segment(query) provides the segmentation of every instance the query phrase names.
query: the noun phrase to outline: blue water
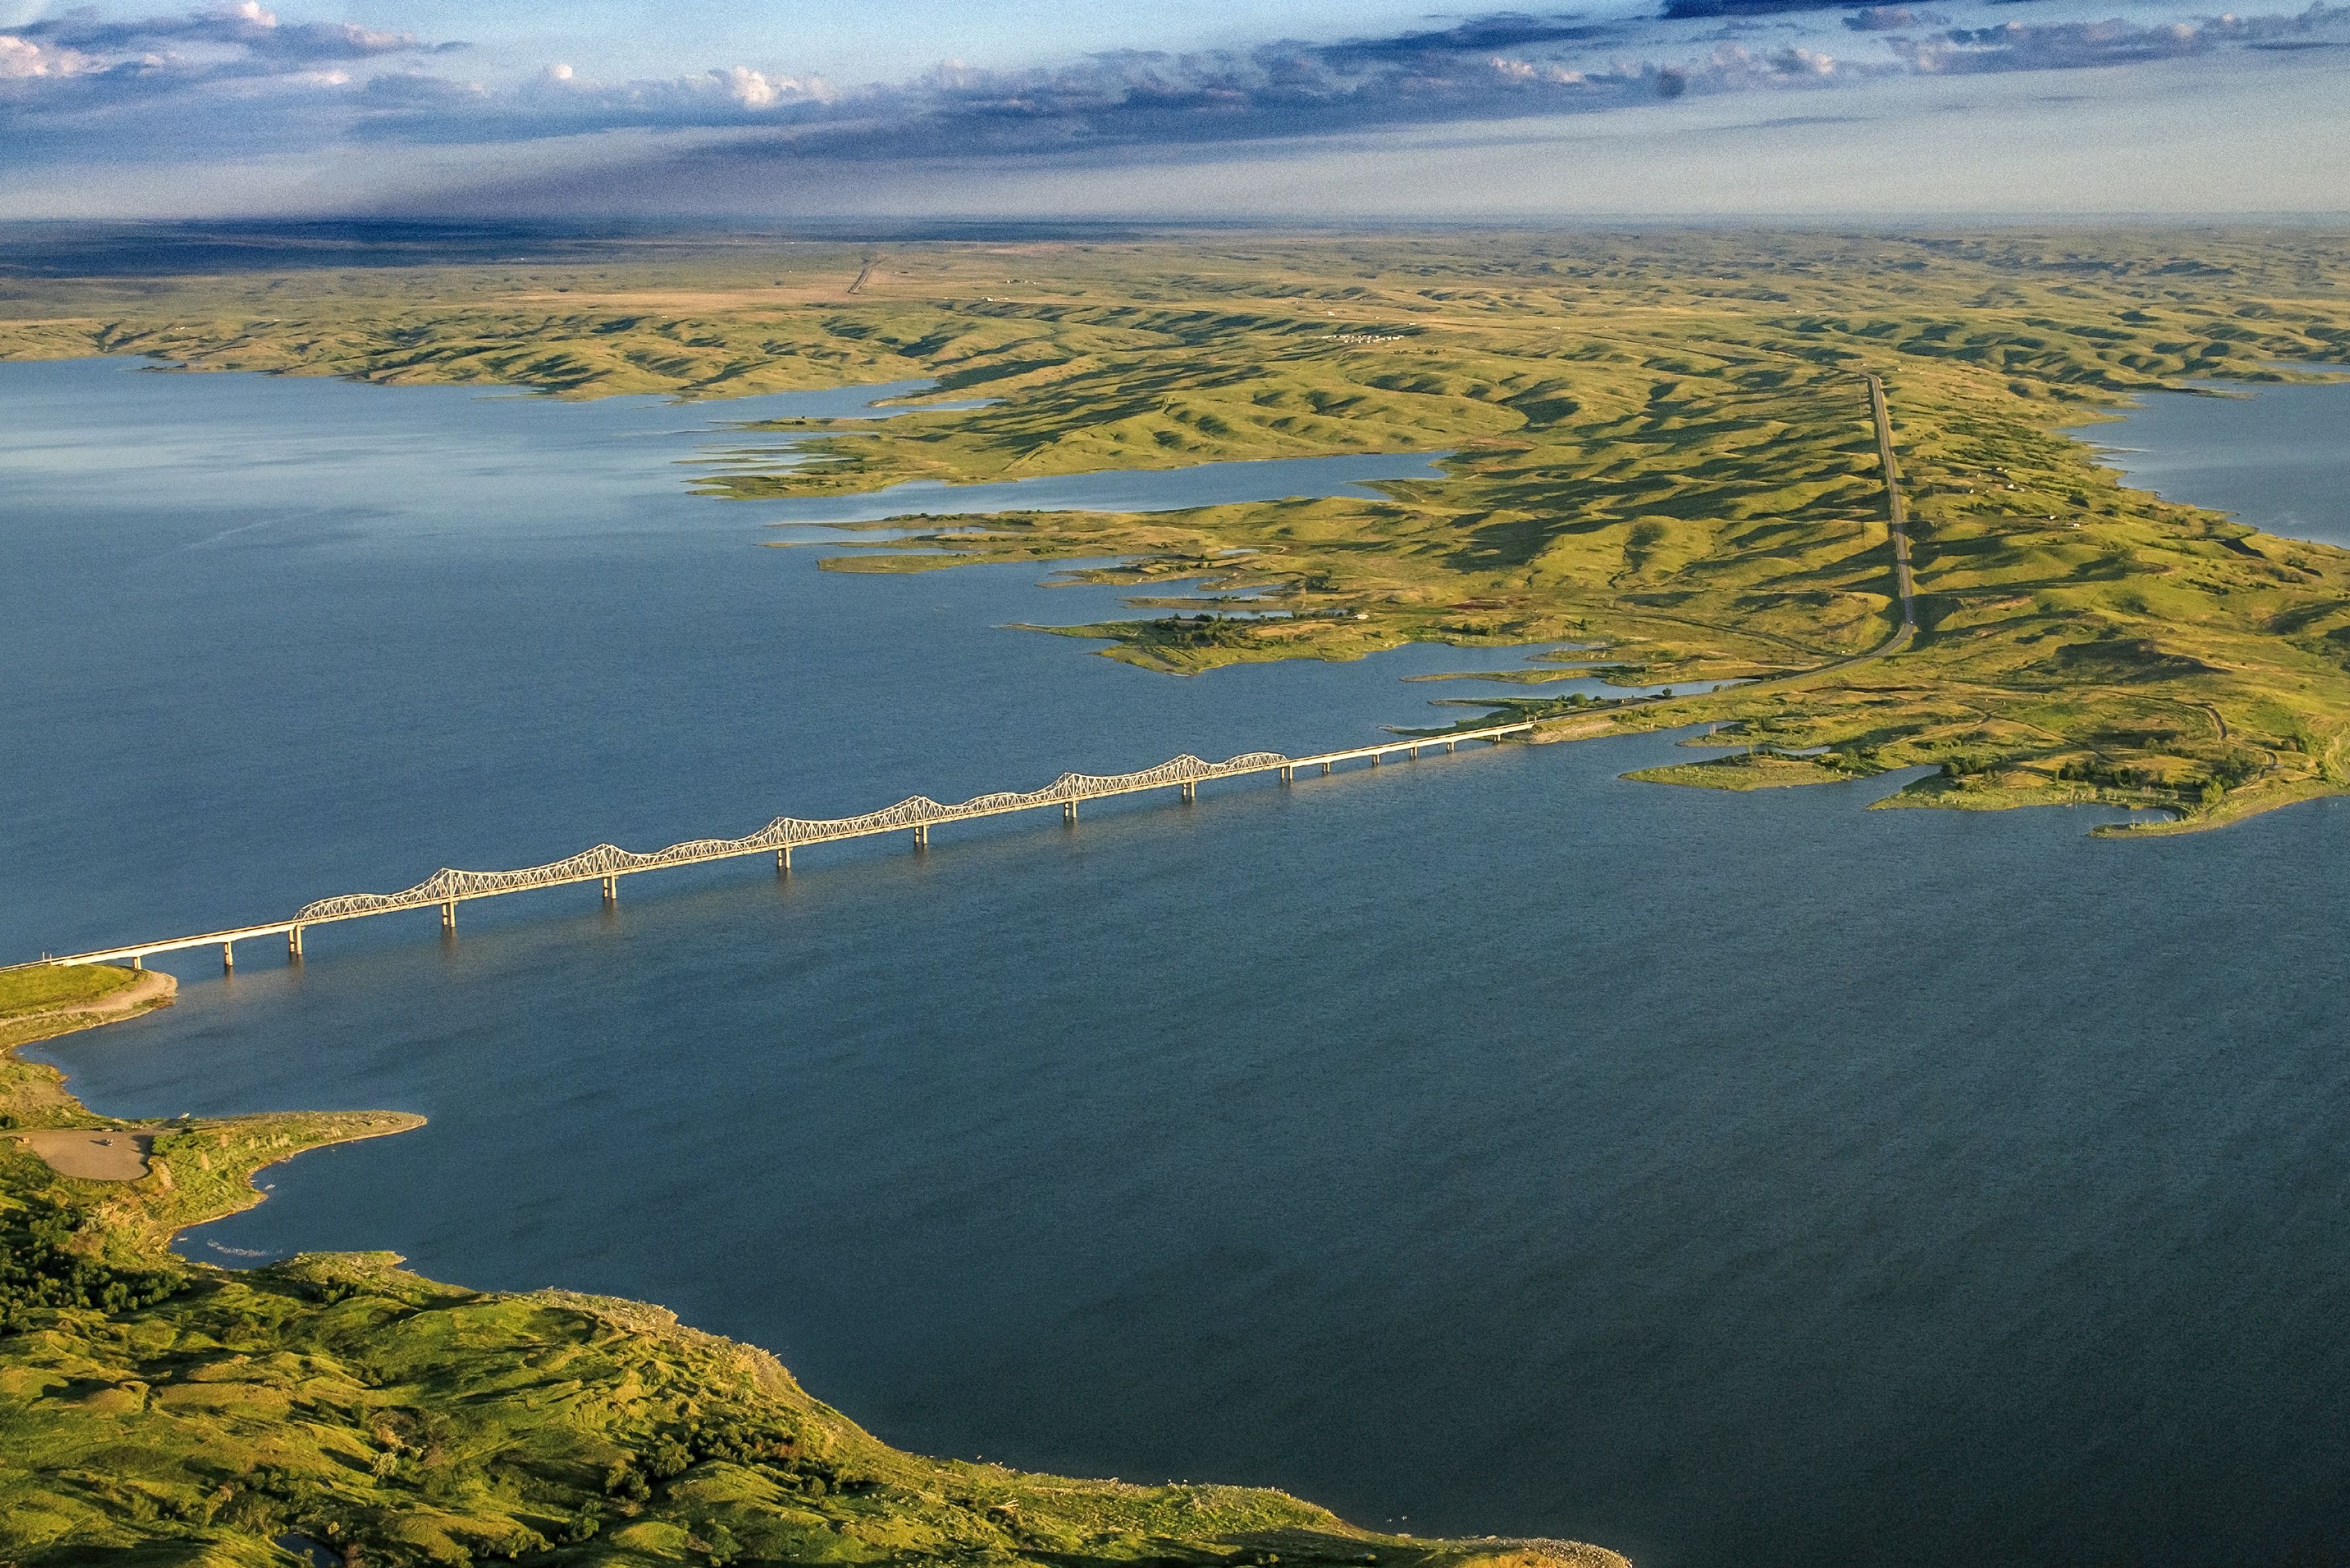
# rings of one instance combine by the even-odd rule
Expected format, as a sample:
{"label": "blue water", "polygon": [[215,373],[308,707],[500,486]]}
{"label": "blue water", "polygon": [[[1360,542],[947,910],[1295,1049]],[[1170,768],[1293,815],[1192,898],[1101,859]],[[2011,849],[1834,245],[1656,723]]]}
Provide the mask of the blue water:
{"label": "blue water", "polygon": [[916,515],[987,514],[1015,511],[1075,510],[1125,513],[1176,510],[1292,496],[1377,496],[1370,482],[1444,477],[1433,457],[1367,454],[1205,463],[1171,471],[1122,471],[971,484],[922,481],[906,483],[861,495],[791,500],[768,507],[776,525],[844,524]]}
{"label": "blue water", "polygon": [[[1038,567],[983,567],[908,579],[819,572],[817,551],[762,549],[765,528],[801,504],[725,504],[685,492],[697,452],[735,438],[718,421],[847,409],[920,385],[682,406],[637,397],[587,403],[255,376],[163,374],[118,360],[0,366],[0,481],[7,486],[0,643],[10,757],[0,952],[11,959],[263,919],[322,892],[407,884],[438,866],[533,864],[607,837],[635,846],[747,829],[779,813],[843,815],[924,792],[942,800],[1044,783],[1066,769],[1125,772],[1188,750],[1207,756],[1361,743],[1388,723],[1452,723],[1471,685],[1404,686],[1408,674],[1522,667],[1523,650],[1414,646],[1350,665],[1247,666],[1176,680],[1082,654],[1087,644],[1000,628],[1097,621],[1128,612],[1115,589],[1038,587]],[[1313,493],[1294,463],[1273,463],[1260,495]],[[1344,459],[1325,488],[1355,483],[1379,460]]]}
{"label": "blue water", "polygon": [[2293,385],[2220,384],[2200,394],[2150,394],[2118,422],[2085,427],[2072,433],[2098,446],[2106,462],[2125,473],[2128,483],[2187,504],[2236,512],[2266,532],[2350,547],[2350,385],[2334,383]]}
{"label": "blue water", "polygon": [[[1653,738],[1474,753],[1049,819],[808,854],[788,882],[743,867],[630,883],[609,913],[588,889],[469,905],[452,942],[424,915],[314,933],[307,965],[188,958],[177,1007],[57,1045],[84,1096],[120,1115],[369,1106],[424,1112],[427,1128],[276,1167],[269,1203],[189,1238],[199,1256],[385,1246],[432,1275],[492,1287],[557,1284],[648,1298],[782,1354],[815,1391],[901,1445],[1093,1473],[1266,1482],[1412,1531],[1568,1534],[1627,1550],[1647,1568],[1836,1563],[2241,1563],[2343,1544],[2350,1511],[2350,1057],[2338,1047],[2349,808],[2324,801],[2194,838],[2120,844],[2085,836],[2097,814],[1866,812],[1893,780],[1741,796],[1627,784],[1619,773],[1677,754]],[[1472,667],[1453,649],[1170,679],[1002,625],[1094,618],[1118,600],[1000,566],[892,578],[817,573],[815,551],[759,549],[772,510],[684,495],[700,410],[71,366],[0,366],[2,510],[0,940],[24,952],[271,913],[323,891],[404,885],[436,864],[521,864],[605,837],[641,846],[929,792],[940,798],[1194,753],[1332,745],[1440,713],[1403,676]]]}

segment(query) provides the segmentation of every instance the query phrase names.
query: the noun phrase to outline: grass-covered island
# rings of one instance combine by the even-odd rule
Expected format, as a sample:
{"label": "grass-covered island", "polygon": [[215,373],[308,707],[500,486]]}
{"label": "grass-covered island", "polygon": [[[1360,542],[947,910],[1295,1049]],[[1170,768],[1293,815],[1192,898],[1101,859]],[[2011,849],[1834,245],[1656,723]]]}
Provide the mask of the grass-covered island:
{"label": "grass-covered island", "polygon": [[[1069,1480],[914,1456],[889,1448],[808,1394],[766,1353],[684,1327],[659,1307],[554,1291],[492,1294],[421,1279],[387,1254],[316,1254],[240,1273],[177,1259],[166,1248],[173,1231],[258,1202],[252,1173],[308,1147],[405,1130],[419,1118],[393,1114],[274,1115],[141,1127],[90,1115],[50,1068],[17,1061],[14,1046],[165,1003],[169,979],[104,967],[0,971],[0,1563],[287,1563],[289,1547],[357,1564],[522,1563],[873,1563],[931,1561],[1034,1565],[1350,1563],[1624,1568],[1615,1553],[1558,1542],[1422,1540],[1366,1532],[1288,1495],[1232,1486]],[[78,1153],[128,1159],[113,1179],[62,1176],[33,1146],[71,1168]]]}
{"label": "grass-covered island", "polygon": [[[2350,787],[2350,552],[2280,538],[2125,487],[2070,431],[2148,390],[2306,377],[2296,366],[2350,361],[2350,239],[2315,229],[1887,234],[1726,231],[912,243],[877,248],[766,239],[547,240],[528,261],[320,267],[283,244],[229,271],[76,277],[35,254],[0,274],[0,358],[143,352],[188,366],[418,381],[526,383],[574,398],[651,390],[694,398],[931,377],[938,388],[889,422],[791,421],[754,431],[700,483],[712,495],[746,500],[866,491],[916,477],[961,482],[1353,452],[1444,452],[1445,480],[1386,483],[1382,499],[1303,500],[1131,516],[1077,513],[918,519],[916,538],[834,550],[835,569],[914,571],[978,561],[1120,558],[1086,576],[1131,585],[1156,617],[1078,629],[1134,663],[1182,672],[1247,659],[1352,657],[1404,641],[1579,643],[1626,683],[1750,679],[1744,689],[1634,708],[1547,699],[1537,683],[1513,705],[1560,738],[1709,722],[1737,745],[1815,753],[1802,771],[1730,762],[1651,774],[1676,783],[1791,783],[1932,766],[1900,803],[1977,807],[2085,800],[2156,808],[2190,827]],[[1882,483],[1862,377],[1878,376],[1889,397],[1916,555],[1918,637],[1886,658],[1858,660],[1897,626]],[[1242,591],[1253,616],[1229,616],[1201,588]],[[778,434],[804,441],[796,462],[774,462]]]}

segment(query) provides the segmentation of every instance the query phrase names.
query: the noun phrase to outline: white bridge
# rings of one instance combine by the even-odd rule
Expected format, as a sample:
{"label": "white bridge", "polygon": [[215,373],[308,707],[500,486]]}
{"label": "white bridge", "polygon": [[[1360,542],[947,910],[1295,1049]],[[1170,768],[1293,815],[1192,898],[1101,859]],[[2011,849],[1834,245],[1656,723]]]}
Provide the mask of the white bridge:
{"label": "white bridge", "polygon": [[454,930],[457,904],[465,900],[589,881],[599,882],[607,903],[617,899],[617,881],[622,876],[773,852],[779,871],[789,871],[794,848],[908,830],[917,846],[927,845],[931,826],[1059,805],[1066,822],[1075,823],[1083,801],[1175,787],[1188,802],[1203,782],[1275,773],[1286,783],[1303,767],[1326,773],[1337,763],[1418,755],[1438,745],[1449,753],[1461,742],[1493,742],[1534,730],[1533,722],[1522,722],[1295,758],[1272,753],[1252,753],[1213,764],[1187,754],[1143,771],[1118,775],[1066,774],[1038,791],[989,794],[952,805],[918,795],[861,816],[822,820],[779,817],[744,838],[689,840],[652,853],[635,853],[607,843],[541,867],[499,871],[440,870],[413,887],[395,893],[343,895],[307,903],[288,919],[40,960],[63,966],[124,961],[138,969],[153,954],[218,944],[224,967],[234,967],[235,941],[283,934],[292,958],[302,956],[304,930],[312,926],[438,906],[444,929]]}

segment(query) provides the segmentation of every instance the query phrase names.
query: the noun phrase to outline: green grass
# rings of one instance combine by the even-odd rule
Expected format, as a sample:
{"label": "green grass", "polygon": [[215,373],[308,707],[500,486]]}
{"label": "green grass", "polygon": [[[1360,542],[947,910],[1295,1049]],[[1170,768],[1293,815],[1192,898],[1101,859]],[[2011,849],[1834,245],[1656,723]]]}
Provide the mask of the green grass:
{"label": "green grass", "polygon": [[[58,1089],[54,1073],[19,1062],[13,1054],[14,1047],[89,1025],[99,1018],[91,1009],[105,1006],[139,983],[140,976],[132,971],[108,965],[35,966],[0,971],[0,1129],[19,1126],[69,1125],[78,1111]],[[161,1005],[169,1000],[168,992],[142,1005]]]}
{"label": "green grass", "polygon": [[1778,757],[1765,753],[1742,753],[1694,763],[1667,765],[1640,770],[1623,775],[1641,782],[1666,783],[1732,791],[1744,791],[1844,781],[1853,776],[1843,770],[1812,759]]}
{"label": "green grass", "polygon": [[[296,1530],[370,1564],[776,1563],[857,1564],[931,1561],[1061,1568],[1142,1564],[1370,1563],[1403,1568],[1622,1568],[1613,1554],[1560,1542],[1425,1541],[1367,1532],[1280,1492],[1231,1486],[1069,1480],[911,1455],[889,1448],[806,1391],[766,1353],[686,1328],[658,1307],[558,1292],[482,1293],[421,1280],[387,1255],[312,1255],[241,1274],[186,1262],[164,1251],[173,1230],[257,1202],[252,1173],[308,1146],[414,1127],[417,1117],[384,1113],[267,1116],[189,1122],[156,1139],[148,1177],[129,1184],[70,1180],[0,1138],[0,1563],[284,1564],[272,1537]],[[105,1125],[57,1089],[53,1070],[24,1064],[82,1125]]]}
{"label": "green grass", "polygon": [[138,977],[135,972],[112,966],[93,964],[68,966],[39,965],[0,971],[0,1027],[24,1019],[32,1014],[88,1005],[136,983]]}
{"label": "green grass", "polygon": [[[2350,554],[2278,539],[2126,488],[2063,428],[2102,417],[2136,393],[2213,376],[2278,379],[2277,361],[2350,361],[2350,241],[2321,231],[2119,230],[2053,235],[1685,233],[912,244],[889,251],[855,297],[858,250],[672,243],[518,265],[16,284],[0,303],[0,354],[156,351],[194,365],[410,380],[524,380],[570,397],[664,389],[688,397],[930,375],[941,399],[994,399],[988,408],[860,422],[786,421],[754,431],[699,487],[743,502],[862,490],[918,477],[959,482],[1346,452],[1445,452],[1446,481],[1385,483],[1381,498],[1283,502],[1138,516],[1073,513],[933,519],[941,534],[827,560],[833,569],[893,573],[1110,556],[1122,565],[1077,574],[1157,597],[1244,587],[1294,618],[1211,625],[1170,616],[1077,628],[1120,659],[1177,672],[1271,658],[1348,659],[1403,642],[1591,642],[1632,683],[1752,678],[1750,689],[1613,714],[1600,731],[1710,721],[1744,742],[1833,746],[1857,769],[1952,763],[1968,784],[1915,796],[1929,805],[2125,798],[2207,824],[2340,788],[2350,719]],[[1921,634],[1895,658],[1814,674],[1884,640],[1897,618],[1864,372],[1885,380],[1911,506]],[[804,466],[767,461],[775,431],[816,439]],[[1585,713],[1530,692],[1518,711],[1591,730]]]}
{"label": "green grass", "polygon": [[659,1309],[555,1293],[485,1294],[423,1282],[379,1256],[314,1257],[239,1276],[209,1274],[161,1304],[107,1316],[85,1313],[0,1343],[0,1549],[20,1561],[68,1560],[68,1545],[264,1562],[268,1536],[293,1528],[384,1563],[473,1561],[881,1563],[913,1559],[1055,1564],[1284,1561],[1410,1564],[1513,1560],[1507,1547],[1413,1541],[1355,1531],[1325,1511],[1276,1493],[1226,1486],[1076,1481],[910,1456],[888,1448],[807,1394],[765,1354],[683,1328]]}

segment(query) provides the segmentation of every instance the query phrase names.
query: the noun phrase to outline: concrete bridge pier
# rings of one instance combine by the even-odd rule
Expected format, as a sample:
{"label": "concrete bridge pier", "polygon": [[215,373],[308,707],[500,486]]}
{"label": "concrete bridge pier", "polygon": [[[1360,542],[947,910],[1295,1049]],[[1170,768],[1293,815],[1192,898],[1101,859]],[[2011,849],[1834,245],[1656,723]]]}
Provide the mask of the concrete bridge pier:
{"label": "concrete bridge pier", "polygon": [[1451,754],[1455,753],[1456,749],[1456,742],[1448,740],[1445,743],[1445,749],[1448,754]]}
{"label": "concrete bridge pier", "polygon": [[[775,818],[774,833],[806,833],[808,843],[818,844],[910,830],[917,851],[927,848],[931,828],[940,823],[1041,809],[1059,794],[1065,826],[1075,829],[1084,799],[1150,794],[1174,783],[1187,806],[1199,799],[1199,785],[1207,780],[1276,774],[1284,788],[1294,784],[1301,767],[1316,766],[1328,776],[1340,760],[1382,765],[1390,754],[1415,759],[1440,743],[1449,754],[1462,742],[1495,742],[1533,732],[1534,722],[1524,721],[1294,757],[1261,752],[1211,765],[1187,755],[1139,772],[1096,779],[1070,774],[1039,791],[975,797],[958,805],[943,805],[918,796],[883,812],[829,821]],[[352,896],[305,905],[284,920],[222,929],[147,943],[66,955],[43,955],[52,964],[122,963],[144,971],[146,957],[219,946],[224,972],[234,969],[234,941],[283,935],[291,966],[303,961],[307,924],[438,907],[444,942],[453,948],[459,904],[465,898],[482,898],[535,888],[597,882],[607,911],[616,907],[618,877],[633,870],[580,871],[579,865],[600,862],[583,856],[545,866],[483,875],[437,875],[420,887],[390,896]],[[778,844],[763,834],[756,840],[680,843],[660,856],[630,861],[634,871],[774,852],[779,880],[791,873],[794,844]],[[426,889],[460,886],[472,891],[428,898]]]}

